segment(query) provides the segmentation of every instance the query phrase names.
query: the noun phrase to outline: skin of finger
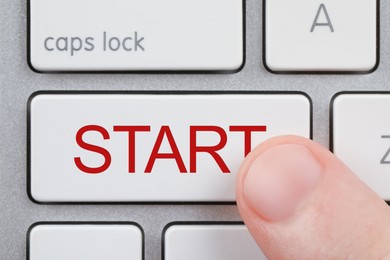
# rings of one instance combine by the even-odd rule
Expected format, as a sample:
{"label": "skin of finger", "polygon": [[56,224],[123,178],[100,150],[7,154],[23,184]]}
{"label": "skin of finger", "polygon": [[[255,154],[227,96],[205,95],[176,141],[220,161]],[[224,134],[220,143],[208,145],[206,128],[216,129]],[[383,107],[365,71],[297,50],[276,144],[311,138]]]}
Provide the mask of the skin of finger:
{"label": "skin of finger", "polygon": [[[330,152],[317,143],[305,138],[294,136],[283,136],[268,140],[257,147],[247,156],[242,165],[238,175],[236,191],[237,203],[242,217],[255,240],[269,259],[353,259],[381,259],[390,254],[390,211],[388,205],[375,193],[353,174],[351,170],[347,167]],[[284,220],[275,223],[269,222],[257,215],[245,201],[243,189],[243,183],[251,163],[263,152],[274,146],[283,144],[295,144],[302,145],[310,150],[323,166],[323,174],[318,186],[310,196],[300,205],[292,216]]]}

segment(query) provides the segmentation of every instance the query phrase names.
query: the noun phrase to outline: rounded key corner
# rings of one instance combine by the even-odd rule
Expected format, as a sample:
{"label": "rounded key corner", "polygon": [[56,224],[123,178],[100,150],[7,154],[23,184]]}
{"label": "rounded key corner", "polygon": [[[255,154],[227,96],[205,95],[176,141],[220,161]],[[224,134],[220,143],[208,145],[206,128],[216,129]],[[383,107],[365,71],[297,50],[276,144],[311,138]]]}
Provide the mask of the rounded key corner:
{"label": "rounded key corner", "polygon": [[184,224],[185,223],[181,222],[173,221],[175,222],[171,222],[165,225],[162,231],[162,238],[164,241],[165,236],[169,233],[170,229],[175,226],[178,225]]}
{"label": "rounded key corner", "polygon": [[30,258],[30,249],[31,245],[32,237],[34,233],[39,227],[40,226],[47,224],[50,224],[47,222],[38,221],[30,225],[27,230],[26,235],[26,259],[29,260]]}
{"label": "rounded key corner", "polygon": [[377,54],[375,60],[371,66],[368,66],[367,70],[364,70],[360,73],[363,74],[370,74],[375,72],[379,67],[380,61],[379,54]]}
{"label": "rounded key corner", "polygon": [[377,52],[375,56],[375,59],[372,60],[371,63],[366,66],[363,66],[359,69],[348,71],[347,71],[344,73],[343,72],[343,71],[337,74],[347,74],[364,75],[371,74],[373,73],[379,68],[380,62],[379,47],[377,47]]}
{"label": "rounded key corner", "polygon": [[228,70],[228,73],[232,74],[236,74],[242,71],[244,68],[246,64],[246,61],[245,52],[244,52],[241,60],[239,64],[230,70]]}
{"label": "rounded key corner", "polygon": [[45,224],[45,222],[39,221],[40,222],[35,222],[29,226],[29,227],[27,231],[27,238],[29,239],[31,236],[34,230],[36,230],[36,228],[40,226]]}
{"label": "rounded key corner", "polygon": [[[30,95],[27,100],[27,106],[28,120],[30,120],[32,109],[33,106],[36,101],[42,97],[46,95],[62,93],[64,91],[51,91],[43,90],[39,90],[30,94]],[[28,126],[29,127],[30,127],[29,123]]]}
{"label": "rounded key corner", "polygon": [[339,101],[339,100],[345,96],[351,95],[362,94],[380,94],[384,92],[372,91],[373,92],[367,91],[340,91],[332,96],[330,103],[330,112],[333,114],[334,111],[333,110]]}
{"label": "rounded key corner", "polygon": [[45,71],[40,69],[38,68],[40,67],[35,66],[31,60],[31,57],[28,57],[27,60],[28,67],[29,67],[31,71],[38,74],[42,74],[46,72]]}
{"label": "rounded key corner", "polygon": [[311,107],[313,103],[311,96],[307,93],[303,91],[297,91],[295,92],[298,96],[299,95],[303,98],[308,102]]}
{"label": "rounded key corner", "polygon": [[[263,58],[263,65],[266,71],[273,74],[284,74],[284,72],[279,70],[274,66],[268,62],[266,56],[265,51],[264,49]],[[265,50],[265,45],[264,48]]]}
{"label": "rounded key corner", "polygon": [[126,222],[122,224],[128,224],[130,227],[130,225],[135,228],[136,228],[140,235],[143,242],[144,244],[145,234],[143,227],[138,223],[136,222]]}
{"label": "rounded key corner", "polygon": [[182,223],[180,222],[171,222],[167,224],[166,224],[163,229],[162,231],[161,238],[161,259],[164,260],[166,259],[166,246],[167,236],[171,228],[178,223]]}
{"label": "rounded key corner", "polygon": [[333,95],[330,102],[330,110],[332,113],[332,107],[333,109],[335,105],[339,98],[349,93],[352,93],[350,92],[342,91],[340,92],[339,92]]}
{"label": "rounded key corner", "polygon": [[[32,116],[32,110],[33,106],[35,103],[45,99],[47,96],[52,95],[59,94],[72,93],[72,91],[58,91],[42,90],[38,90],[32,93],[31,93],[27,100],[27,106],[28,120],[30,120]],[[30,127],[30,125],[27,126]]]}
{"label": "rounded key corner", "polygon": [[31,192],[32,191],[28,190],[27,194],[30,201],[34,203],[34,204],[41,205],[45,203],[42,203],[42,202],[35,199],[31,193]]}
{"label": "rounded key corner", "polygon": [[27,189],[27,195],[30,201],[34,203],[34,204],[41,205],[49,204],[50,203],[41,200],[35,197],[34,196],[32,191],[31,190],[30,184]]}
{"label": "rounded key corner", "polygon": [[39,96],[45,94],[45,91],[37,91],[33,92],[28,98],[28,102],[27,100],[28,107],[31,107],[32,104],[35,99]]}

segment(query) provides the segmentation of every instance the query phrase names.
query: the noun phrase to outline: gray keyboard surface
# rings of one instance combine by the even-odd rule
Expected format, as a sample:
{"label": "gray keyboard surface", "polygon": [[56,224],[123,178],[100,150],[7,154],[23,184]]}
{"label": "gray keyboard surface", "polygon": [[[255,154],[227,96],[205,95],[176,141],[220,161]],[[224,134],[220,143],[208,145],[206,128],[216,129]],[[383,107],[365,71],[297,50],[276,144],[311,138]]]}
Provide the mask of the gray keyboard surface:
{"label": "gray keyboard surface", "polygon": [[313,101],[314,122],[314,140],[328,147],[329,140],[329,107],[332,96],[341,91],[389,91],[390,73],[390,1],[380,1],[380,63],[378,69],[369,75],[277,75],[267,72],[262,63],[262,0],[248,0],[246,4],[246,64],[243,70],[236,74],[105,74],[38,74],[31,71],[26,62],[26,34],[26,1],[2,0],[0,6],[0,120],[1,124],[0,139],[0,259],[26,259],[26,233],[29,226],[37,221],[133,221],[139,223],[145,231],[145,259],[156,260],[161,258],[161,236],[164,226],[173,221],[241,221],[236,205],[230,205],[77,205],[37,205],[30,201],[26,192],[26,105],[28,97],[34,92],[40,90],[200,90],[204,91],[213,90],[302,91],[308,94]]}

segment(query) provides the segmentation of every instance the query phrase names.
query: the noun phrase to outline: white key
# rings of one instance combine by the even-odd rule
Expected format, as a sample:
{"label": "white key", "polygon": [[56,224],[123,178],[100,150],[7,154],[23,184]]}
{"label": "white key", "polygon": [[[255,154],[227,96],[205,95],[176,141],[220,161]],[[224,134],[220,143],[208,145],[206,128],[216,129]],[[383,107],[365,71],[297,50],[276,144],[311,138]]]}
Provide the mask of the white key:
{"label": "white key", "polygon": [[93,260],[126,260],[130,259],[135,260],[143,260],[143,232],[138,225],[130,224],[74,224],[70,223],[66,224],[54,223],[39,223],[34,225],[29,229],[27,260],[34,260]]}
{"label": "white key", "polygon": [[215,224],[211,223],[207,224],[196,223],[188,224],[174,224],[169,226],[164,230],[163,239],[164,243],[163,247],[163,260],[180,260],[184,259],[189,260],[239,260],[243,259],[248,260],[265,260],[266,258],[259,248],[247,229],[245,225],[239,224]]}
{"label": "white key", "polygon": [[265,40],[265,63],[269,70],[276,72],[313,72],[317,71],[344,72],[369,72],[375,69],[378,63],[378,37],[377,29],[379,25],[377,21],[377,11],[379,1],[375,0],[326,0],[322,1],[314,0],[295,0],[291,1],[279,0],[265,0],[265,30],[264,34]]}
{"label": "white key", "polygon": [[292,134],[310,137],[311,127],[311,104],[306,96],[299,94],[253,94],[185,95],[77,94],[42,94],[34,97],[30,104],[30,163],[29,170],[30,180],[29,191],[32,199],[41,202],[235,202],[235,179],[240,165],[244,157],[254,146],[271,137],[286,134]]}
{"label": "white key", "polygon": [[332,140],[334,153],[342,160],[365,182],[385,200],[390,201],[390,126],[389,122],[390,114],[390,93],[364,94],[343,94],[336,96],[333,102],[333,117]]}
{"label": "white key", "polygon": [[43,72],[58,71],[238,71],[244,64],[244,16],[243,0],[98,0],[29,0],[30,39],[29,44],[30,51],[29,58],[30,67],[34,70]]}

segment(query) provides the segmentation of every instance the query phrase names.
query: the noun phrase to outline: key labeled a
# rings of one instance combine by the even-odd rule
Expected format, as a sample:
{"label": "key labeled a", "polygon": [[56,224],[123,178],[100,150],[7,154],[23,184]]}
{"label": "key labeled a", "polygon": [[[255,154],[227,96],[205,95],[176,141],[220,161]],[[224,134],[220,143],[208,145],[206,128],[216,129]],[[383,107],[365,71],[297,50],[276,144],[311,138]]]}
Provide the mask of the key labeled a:
{"label": "key labeled a", "polygon": [[284,1],[280,0],[264,0],[264,64],[268,70],[275,73],[308,72],[367,73],[374,71],[378,65],[378,41],[379,37],[378,26],[378,10],[379,6],[377,0],[363,0],[359,1],[347,0],[340,1],[332,0],[317,1],[307,0]]}

